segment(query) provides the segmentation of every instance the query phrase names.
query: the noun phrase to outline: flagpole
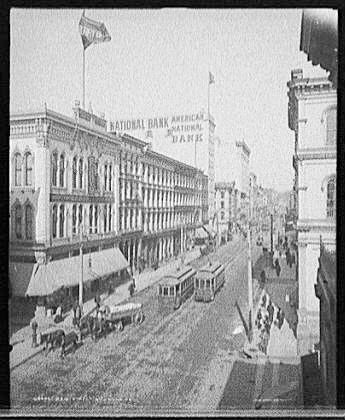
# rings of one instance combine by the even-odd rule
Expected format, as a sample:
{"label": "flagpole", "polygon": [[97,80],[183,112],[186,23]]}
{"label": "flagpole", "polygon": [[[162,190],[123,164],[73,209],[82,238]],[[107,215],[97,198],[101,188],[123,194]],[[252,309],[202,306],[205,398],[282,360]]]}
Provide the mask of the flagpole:
{"label": "flagpole", "polygon": [[[211,86],[210,79],[210,73],[209,71],[208,84],[208,145],[211,145],[210,144],[210,84]],[[213,203],[211,203],[212,208],[213,210]],[[213,214],[211,215],[209,216],[213,218]],[[215,197],[212,197],[212,201],[214,198]],[[209,147],[211,146],[207,146]]]}
{"label": "flagpole", "polygon": [[83,46],[83,99],[82,104],[84,111],[85,109],[85,49]]}

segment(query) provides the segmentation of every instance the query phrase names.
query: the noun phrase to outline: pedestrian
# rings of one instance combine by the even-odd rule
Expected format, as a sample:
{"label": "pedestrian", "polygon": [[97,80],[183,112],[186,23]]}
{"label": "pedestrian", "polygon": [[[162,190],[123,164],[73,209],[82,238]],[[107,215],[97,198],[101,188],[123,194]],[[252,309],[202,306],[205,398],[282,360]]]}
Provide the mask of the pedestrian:
{"label": "pedestrian", "polygon": [[81,316],[82,315],[81,312],[81,308],[79,304],[78,304],[76,308],[76,320],[75,325],[77,325],[79,327]]}
{"label": "pedestrian", "polygon": [[275,267],[277,276],[279,277],[281,269],[279,262],[279,261],[277,258],[275,261]]}
{"label": "pedestrian", "polygon": [[77,300],[76,299],[73,303],[73,308],[72,306],[73,312],[73,319],[72,321],[74,327],[76,324],[76,312],[78,304]]}
{"label": "pedestrian", "polygon": [[100,308],[100,299],[101,301],[99,293],[97,293],[94,300],[96,305],[96,313],[98,313]]}
{"label": "pedestrian", "polygon": [[262,270],[260,274],[260,277],[261,287],[265,287],[264,286],[266,279],[266,275],[264,270]]}
{"label": "pedestrian", "polygon": [[130,296],[131,297],[133,296],[134,292],[134,286],[133,282],[131,282],[128,288]]}
{"label": "pedestrian", "polygon": [[59,305],[56,310],[56,313],[54,318],[54,322],[57,323],[61,322],[62,320],[62,309],[61,305]]}
{"label": "pedestrian", "polygon": [[295,258],[295,254],[296,253],[292,252],[291,257],[291,264],[293,264],[293,266],[296,262]]}
{"label": "pedestrian", "polygon": [[267,308],[268,313],[268,317],[269,323],[271,325],[273,321],[274,313],[274,308],[270,299],[269,304]]}
{"label": "pedestrian", "polygon": [[32,333],[32,346],[33,348],[37,347],[37,334],[38,324],[36,320],[34,318],[32,322],[31,321]]}

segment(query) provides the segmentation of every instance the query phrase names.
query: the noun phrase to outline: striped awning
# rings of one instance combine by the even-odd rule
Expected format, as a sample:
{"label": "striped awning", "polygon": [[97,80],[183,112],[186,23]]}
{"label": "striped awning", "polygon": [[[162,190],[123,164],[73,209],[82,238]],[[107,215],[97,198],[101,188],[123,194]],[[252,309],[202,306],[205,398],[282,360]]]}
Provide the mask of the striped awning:
{"label": "striped awning", "polygon": [[[63,287],[70,287],[78,284],[80,276],[80,256],[74,256],[74,257],[51,261],[46,264],[34,264],[11,262],[9,268],[10,280],[12,287],[12,294],[20,296],[46,296]],[[88,254],[84,254],[83,259],[83,281],[85,282],[99,278],[126,269],[129,265],[126,259],[117,247]]]}

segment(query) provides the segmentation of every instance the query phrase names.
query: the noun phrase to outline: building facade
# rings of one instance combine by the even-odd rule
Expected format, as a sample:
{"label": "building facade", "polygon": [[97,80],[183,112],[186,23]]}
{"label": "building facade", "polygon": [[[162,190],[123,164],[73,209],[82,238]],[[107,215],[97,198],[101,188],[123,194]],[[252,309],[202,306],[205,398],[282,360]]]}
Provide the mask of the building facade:
{"label": "building facade", "polygon": [[218,219],[218,234],[220,238],[224,238],[224,240],[228,240],[229,234],[231,233],[234,220],[234,189],[235,183],[217,182],[215,186],[216,196],[216,212]]}
{"label": "building facade", "polygon": [[120,207],[119,211],[120,219],[119,233],[121,237],[120,248],[127,259],[133,273],[158,264],[185,251],[192,246],[195,230],[208,221],[208,178],[200,170],[153,151],[150,144],[125,134],[121,138],[122,144],[120,156]]}
{"label": "building facade", "polygon": [[109,133],[104,119],[83,110],[76,103],[73,119],[46,109],[42,112],[10,115],[10,236],[9,269],[12,296],[48,296],[62,288],[73,300],[79,295],[79,282],[83,282],[85,299],[95,292],[102,292],[130,279],[130,275],[175,256],[193,246],[195,230],[208,221],[208,177],[200,170],[151,150],[149,144],[128,135],[117,135]]}
{"label": "building facade", "polygon": [[317,273],[317,281],[315,285],[315,292],[316,296],[319,300],[320,320],[320,369],[323,392],[325,404],[334,408],[336,407],[336,401],[337,395],[336,390],[337,368],[337,343],[336,314],[337,308],[336,287],[337,289],[336,281],[337,277],[336,268],[336,253],[327,251],[321,243],[318,272]]}
{"label": "building facade", "polygon": [[119,158],[121,147],[120,139],[106,132],[106,120],[84,111],[76,104],[74,111],[74,119],[46,109],[42,112],[10,115],[10,227],[9,266],[11,290],[13,296],[38,295],[48,295],[64,285],[73,296],[78,295],[78,283],[81,270],[79,257],[82,247],[84,269],[83,273],[86,292],[91,288],[98,288],[100,279],[117,282],[117,272],[122,273],[128,265],[118,249]]}
{"label": "building facade", "polygon": [[295,132],[295,152],[293,158],[293,165],[295,172],[295,186],[297,206],[298,264],[299,302],[299,320],[297,336],[299,353],[304,354],[313,349],[314,345],[319,342],[319,302],[312,291],[317,272],[319,253],[319,241],[320,235],[325,246],[331,250],[335,250],[336,244],[336,148],[337,93],[328,78],[304,78],[301,70],[293,70],[291,74],[291,79],[288,83],[289,108],[288,113],[289,128]]}
{"label": "building facade", "polygon": [[202,170],[208,177],[208,219],[211,220],[215,213],[215,130],[216,126],[214,118],[206,112],[202,110],[198,112],[146,118],[134,118],[110,121],[108,123],[108,131],[122,135],[125,133],[150,144],[153,151],[185,164]]}
{"label": "building facade", "polygon": [[238,181],[236,184],[238,189],[240,193],[240,206],[239,222],[241,225],[245,225],[248,219],[249,213],[249,169],[250,149],[244,141],[236,141],[236,159],[239,165],[239,176]]}

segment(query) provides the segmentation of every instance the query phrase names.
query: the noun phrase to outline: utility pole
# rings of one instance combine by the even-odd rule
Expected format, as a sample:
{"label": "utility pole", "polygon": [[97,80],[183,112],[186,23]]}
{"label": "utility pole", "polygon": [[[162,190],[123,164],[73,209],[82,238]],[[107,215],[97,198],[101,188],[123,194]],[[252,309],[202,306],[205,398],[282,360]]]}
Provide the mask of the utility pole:
{"label": "utility pole", "polygon": [[82,227],[80,223],[80,267],[79,286],[79,305],[82,312],[83,302],[83,245],[82,238],[83,236]]}
{"label": "utility pole", "polygon": [[273,246],[273,214],[270,215],[271,223],[271,251],[272,265],[273,263],[273,253],[274,255]]}
{"label": "utility pole", "polygon": [[248,249],[248,287],[249,319],[249,336],[248,338],[250,343],[252,340],[253,318],[253,294],[252,273],[252,265],[251,246],[251,242],[250,221],[251,221],[250,206],[248,208],[248,229],[247,233]]}

